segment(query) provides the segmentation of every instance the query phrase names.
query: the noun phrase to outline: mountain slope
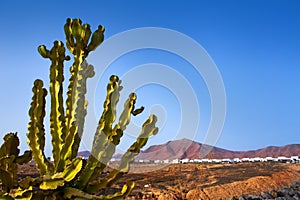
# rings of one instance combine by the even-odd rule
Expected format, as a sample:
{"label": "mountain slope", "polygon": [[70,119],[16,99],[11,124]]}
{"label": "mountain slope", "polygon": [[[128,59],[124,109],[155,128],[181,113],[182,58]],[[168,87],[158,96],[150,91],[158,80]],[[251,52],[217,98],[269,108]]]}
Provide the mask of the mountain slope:
{"label": "mountain slope", "polygon": [[248,151],[232,151],[199,143],[186,139],[182,139],[180,140],[170,141],[164,144],[160,145],[154,145],[143,151],[137,156],[137,159],[159,160],[170,159],[182,159],[186,158],[190,159],[201,158],[212,158],[216,159],[227,158],[243,158],[250,157],[248,158],[261,157],[266,157],[270,156],[273,157],[284,156],[288,157],[297,155],[300,156],[300,144],[293,144],[280,147],[272,146],[256,150]]}

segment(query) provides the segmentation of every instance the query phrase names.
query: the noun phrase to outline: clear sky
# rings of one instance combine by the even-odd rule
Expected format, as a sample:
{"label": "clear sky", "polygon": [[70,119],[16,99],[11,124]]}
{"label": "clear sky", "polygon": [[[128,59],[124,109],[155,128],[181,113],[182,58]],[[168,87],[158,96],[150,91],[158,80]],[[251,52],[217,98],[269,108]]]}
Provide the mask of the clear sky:
{"label": "clear sky", "polygon": [[[224,127],[216,146],[232,150],[249,150],[273,145],[277,146],[300,142],[300,3],[296,0],[285,1],[271,0],[261,1],[257,0],[247,1],[160,1],[156,0],[146,1],[52,1],[48,3],[37,1],[1,1],[0,24],[0,57],[1,61],[0,86],[1,95],[0,102],[0,132],[1,138],[8,132],[19,132],[22,150],[27,149],[26,138],[28,119],[28,111],[32,95],[31,90],[33,82],[36,78],[43,79],[48,86],[49,61],[41,58],[36,48],[43,43],[50,49],[54,40],[64,40],[63,26],[67,18],[81,18],[84,23],[89,23],[94,31],[100,23],[106,27],[105,35],[106,39],[124,31],[137,28],[150,27],[166,28],[181,33],[199,43],[209,55],[219,70],[226,92],[226,117]],[[158,79],[152,84],[135,85],[138,97],[137,106],[146,105],[145,113],[134,118],[133,123],[139,126],[152,111],[162,119],[159,123],[161,132],[150,140],[149,144],[160,144],[175,138],[180,127],[181,117],[186,108],[180,104],[182,100],[179,96],[192,88],[196,96],[200,112],[190,112],[185,120],[191,123],[184,125],[187,137],[191,134],[196,141],[202,142],[208,129],[211,116],[211,104],[210,95],[203,79],[183,57],[158,49],[141,49],[121,56],[111,64],[96,82],[96,93],[89,95],[96,100],[92,110],[96,116],[100,115],[107,79],[111,73],[124,77],[139,66],[148,67],[154,71],[155,67],[161,67],[156,74]],[[95,123],[87,122],[83,148],[89,147],[89,140],[93,139]],[[176,72],[187,80],[191,86],[178,85],[173,79],[176,74],[163,74],[162,69],[167,69],[167,72]],[[101,61],[93,63],[96,71],[101,67]],[[143,80],[152,74],[144,73],[138,80]],[[196,124],[199,129],[194,134],[191,129]],[[159,81],[164,79],[168,83],[161,85]],[[199,117],[201,123],[194,122],[195,117]],[[47,152],[51,152],[51,146],[47,144]],[[132,134],[128,132],[127,137],[129,142]],[[123,99],[129,95],[121,93]],[[122,83],[126,89],[126,80]],[[51,140],[48,135],[47,140],[49,144]],[[94,55],[90,61],[96,60]],[[65,67],[70,67],[71,61]],[[171,88],[166,87],[169,83]]]}

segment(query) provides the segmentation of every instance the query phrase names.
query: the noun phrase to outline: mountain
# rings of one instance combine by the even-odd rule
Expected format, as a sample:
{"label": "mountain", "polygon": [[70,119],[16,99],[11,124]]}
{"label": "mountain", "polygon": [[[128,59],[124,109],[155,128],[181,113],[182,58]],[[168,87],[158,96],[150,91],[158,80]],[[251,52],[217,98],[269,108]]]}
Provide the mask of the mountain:
{"label": "mountain", "polygon": [[81,156],[85,158],[88,158],[90,156],[90,152],[86,150],[84,151],[82,151],[78,152],[77,156]]}
{"label": "mountain", "polygon": [[248,151],[232,151],[199,143],[197,142],[186,139],[182,139],[180,140],[170,141],[164,144],[151,146],[147,149],[141,152],[137,157],[137,159],[157,160],[172,159],[182,159],[186,158],[190,159],[203,158],[219,159],[226,158],[231,158],[229,159],[237,158],[272,157],[277,157],[282,156],[289,157],[297,155],[300,156],[300,144],[293,144],[280,147],[275,146],[271,146],[264,148],[256,150]]}
{"label": "mountain", "polygon": [[[78,152],[77,156],[81,156],[85,158],[88,158],[90,155],[90,151],[86,150]],[[117,159],[121,159],[122,158],[122,154],[117,153],[119,154],[115,154],[114,153],[113,158]]]}
{"label": "mountain", "polygon": [[[256,150],[246,151],[232,151],[199,143],[191,140],[185,139],[170,141],[164,144],[151,146],[145,150],[140,152],[136,159],[147,160],[184,159],[186,158],[191,159],[203,158],[218,159],[227,158],[231,159],[236,158],[250,158],[259,157],[263,158],[268,157],[273,157],[286,156],[284,157],[299,156],[300,158],[300,144],[292,144],[279,147],[277,146],[271,146],[264,148]],[[77,154],[80,156],[87,157],[90,155],[89,151],[82,151]],[[121,158],[123,155],[117,154],[113,158]]]}

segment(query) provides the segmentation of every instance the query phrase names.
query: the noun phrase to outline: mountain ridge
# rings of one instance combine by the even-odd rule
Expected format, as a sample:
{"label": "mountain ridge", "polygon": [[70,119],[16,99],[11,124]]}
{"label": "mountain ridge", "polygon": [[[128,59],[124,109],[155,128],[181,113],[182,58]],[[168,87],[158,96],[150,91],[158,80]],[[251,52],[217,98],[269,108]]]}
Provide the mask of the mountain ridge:
{"label": "mountain ridge", "polygon": [[215,147],[198,142],[187,139],[176,140],[167,142],[163,144],[151,146],[145,150],[140,152],[136,159],[160,160],[169,159],[182,159],[189,158],[187,159],[207,158],[216,159],[231,158],[229,159],[238,158],[271,157],[276,157],[283,156],[287,157],[296,156],[300,156],[300,144],[290,144],[282,146],[269,146],[255,150],[237,151],[228,150],[223,148]]}
{"label": "mountain ridge", "polygon": [[[168,160],[177,159],[200,159],[204,158],[215,159],[222,159],[227,158],[231,159],[236,158],[250,158],[259,157],[263,158],[268,157],[273,157],[275,158],[281,156],[289,157],[294,156],[300,156],[300,144],[289,144],[282,146],[269,146],[255,150],[249,150],[237,151],[229,150],[204,144],[184,138],[184,139],[169,141],[163,144],[153,145],[144,150],[143,149],[137,157],[136,155],[136,160],[161,160],[170,159]],[[82,151],[77,154],[84,157],[89,157],[89,151]],[[121,158],[120,154],[117,154],[117,157],[114,156],[114,158]]]}

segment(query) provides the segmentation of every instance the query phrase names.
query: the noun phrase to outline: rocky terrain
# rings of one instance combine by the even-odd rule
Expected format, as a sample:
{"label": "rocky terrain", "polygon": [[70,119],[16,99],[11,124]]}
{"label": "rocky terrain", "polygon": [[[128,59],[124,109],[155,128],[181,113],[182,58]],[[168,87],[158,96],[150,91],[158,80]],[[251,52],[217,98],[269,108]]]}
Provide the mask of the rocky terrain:
{"label": "rocky terrain", "polygon": [[293,183],[288,187],[285,187],[278,190],[273,190],[265,192],[263,192],[259,195],[243,195],[238,198],[236,197],[235,197],[230,200],[262,200],[266,199],[285,200],[299,200],[300,198],[300,181],[297,181]]}
{"label": "rocky terrain", "polygon": [[[289,194],[294,200],[299,194],[299,182],[291,187],[289,190],[283,188],[289,186],[294,182],[300,180],[300,164],[290,164],[274,162],[267,162],[259,163],[217,164],[174,164],[134,163],[131,168],[131,172],[122,177],[118,183],[113,186],[112,191],[120,190],[121,186],[128,180],[135,180],[135,188],[127,199],[158,199],[162,200],[199,199],[208,200],[227,199],[264,199],[264,197],[271,199],[282,199]],[[39,174],[32,162],[31,164],[19,166],[19,174],[23,177],[27,175],[35,176]],[[111,167],[118,164],[114,162]],[[107,168],[106,171],[112,170]]]}
{"label": "rocky terrain", "polygon": [[235,197],[230,200],[257,200],[268,199],[287,200],[300,199],[300,181],[297,181],[293,183],[288,187],[285,187],[278,190],[273,190],[265,192],[263,192],[259,195],[243,195],[238,198],[236,197]]}
{"label": "rocky terrain", "polygon": [[[201,199],[206,200],[225,199],[229,199],[243,195],[259,195],[263,192],[267,191],[276,190],[288,186],[292,183],[300,179],[300,164],[269,163],[242,163],[240,164],[214,164],[210,165],[200,164],[176,164],[169,165],[155,171],[139,173],[132,173],[125,176],[121,181],[130,178],[136,182],[136,186],[131,195],[126,199]],[[140,166],[141,168],[145,168],[147,166]],[[138,168],[138,166],[133,167]]]}

